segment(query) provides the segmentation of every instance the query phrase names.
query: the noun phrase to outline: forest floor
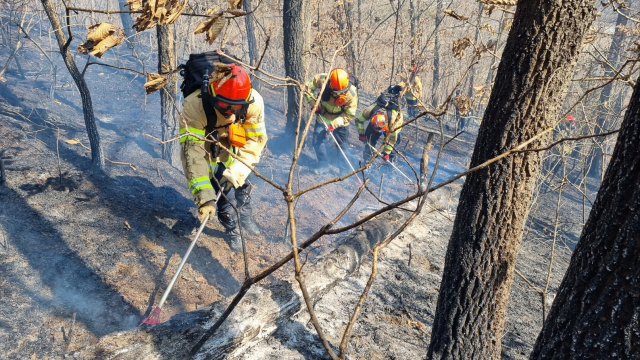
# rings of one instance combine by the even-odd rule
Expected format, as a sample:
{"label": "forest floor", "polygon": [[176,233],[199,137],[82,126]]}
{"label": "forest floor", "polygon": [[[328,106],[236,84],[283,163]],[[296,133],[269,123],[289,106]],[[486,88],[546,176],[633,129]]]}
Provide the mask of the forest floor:
{"label": "forest floor", "polygon": [[[158,94],[144,96],[143,79],[118,70],[95,66],[88,67],[86,76],[91,92],[102,145],[109,161],[104,172],[92,170],[79,93],[68,74],[59,74],[54,100],[49,98],[50,76],[23,60],[24,78],[12,67],[5,75],[7,81],[0,84],[0,150],[8,171],[6,186],[0,186],[0,359],[57,359],[91,344],[108,333],[135,328],[157,302],[173,274],[197,227],[196,211],[182,173],[162,159],[159,142],[144,134],[160,137]],[[432,194],[426,208],[410,227],[382,253],[378,276],[351,338],[349,355],[353,359],[421,359],[426,354],[447,244],[451,232],[461,181]],[[203,233],[162,312],[162,320],[235,295],[243,279],[242,254],[232,252],[222,238],[223,226],[212,220]],[[285,237],[286,209],[282,193],[252,175],[254,216],[264,235],[247,237],[250,272],[255,274],[290,252]],[[557,190],[539,194],[518,257],[517,270],[535,286],[545,289],[556,214]],[[514,277],[503,342],[503,359],[527,358],[543,322],[541,297],[519,276]],[[313,359],[327,358],[303,310],[295,318],[285,322],[271,340],[251,349],[241,359]],[[354,178],[304,194],[296,205],[298,238],[305,239],[338,214],[358,188]],[[315,306],[330,341],[336,343],[370,274],[371,261],[367,258],[358,272],[325,295]],[[552,298],[566,268],[583,222],[583,196],[576,188],[567,187],[560,204],[558,233],[548,291]],[[264,89],[269,141],[257,171],[284,185],[292,156],[286,139],[280,94]],[[467,132],[444,148],[435,183],[466,170],[475,138]],[[385,176],[381,193],[384,201],[397,200],[414,191],[414,187],[397,174]],[[322,181],[308,170],[316,158],[311,148],[306,146],[296,178],[297,190]],[[401,149],[417,167],[425,136],[407,128]],[[366,193],[341,222],[344,226],[380,205],[371,193]],[[352,159],[359,159],[363,148],[353,127],[349,137]],[[335,246],[338,235],[324,238],[310,253],[310,259],[323,248]],[[376,169],[371,171],[371,192],[377,196],[380,177]],[[290,263],[265,281],[292,275]],[[430,155],[430,172],[433,168],[439,142],[437,137]],[[39,61],[35,52],[23,58]],[[589,189],[587,198],[594,199],[594,189]],[[59,73],[67,72],[60,61]],[[408,165],[401,168],[410,175]]]}

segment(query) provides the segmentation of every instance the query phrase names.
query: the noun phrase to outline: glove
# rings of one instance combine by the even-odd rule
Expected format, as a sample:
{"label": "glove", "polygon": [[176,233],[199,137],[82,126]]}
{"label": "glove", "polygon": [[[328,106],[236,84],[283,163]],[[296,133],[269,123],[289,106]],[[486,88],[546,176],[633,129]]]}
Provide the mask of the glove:
{"label": "glove", "polygon": [[199,212],[199,219],[201,223],[204,222],[205,218],[209,215],[209,220],[213,218],[216,212],[216,204],[215,200],[211,200],[202,205],[198,208]]}
{"label": "glove", "polygon": [[364,134],[360,134],[362,135],[359,135],[359,140],[363,142],[366,142],[366,136]]}
{"label": "glove", "polygon": [[315,110],[315,113],[318,114],[320,113],[321,109],[320,105],[318,105]]}
{"label": "glove", "polygon": [[383,157],[384,160],[388,162],[389,160],[390,162],[390,156],[389,154],[385,154]]}
{"label": "glove", "polygon": [[219,183],[224,192],[226,192],[230,190],[233,186],[233,185],[225,176],[221,176],[223,177],[219,180]]}
{"label": "glove", "polygon": [[328,133],[333,131],[335,130],[333,126],[331,125],[329,125],[327,129],[327,131]]}

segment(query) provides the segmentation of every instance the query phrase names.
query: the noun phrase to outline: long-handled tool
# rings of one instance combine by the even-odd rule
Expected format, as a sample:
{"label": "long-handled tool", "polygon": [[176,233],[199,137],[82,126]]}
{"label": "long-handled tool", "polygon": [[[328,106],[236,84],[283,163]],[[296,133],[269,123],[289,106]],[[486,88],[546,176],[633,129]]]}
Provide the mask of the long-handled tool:
{"label": "long-handled tool", "polygon": [[[154,325],[158,324],[160,321],[160,317],[161,309],[163,305],[171,291],[179,275],[189,256],[197,241],[205,226],[209,219],[209,213],[200,226],[195,237],[191,243],[178,267],[176,272],[173,277],[163,295],[158,305],[151,313],[148,317],[143,320],[139,326],[143,324]],[[216,201],[221,197],[222,191],[220,191],[217,196]]]}
{"label": "long-handled tool", "polygon": [[[346,154],[341,147],[334,135],[332,131],[329,131],[329,128],[326,122],[327,120],[319,114],[317,116],[321,118],[322,119],[322,123],[325,127],[327,131],[327,132],[331,137],[340,151],[350,167],[353,173],[355,170],[348,158]],[[362,180],[360,178],[357,174],[355,174],[361,186],[363,184]]]}
{"label": "long-handled tool", "polygon": [[[393,162],[389,161],[386,162],[388,163],[404,177],[415,185],[415,182],[399,169]],[[372,145],[367,142],[367,144],[374,152],[377,151]]]}

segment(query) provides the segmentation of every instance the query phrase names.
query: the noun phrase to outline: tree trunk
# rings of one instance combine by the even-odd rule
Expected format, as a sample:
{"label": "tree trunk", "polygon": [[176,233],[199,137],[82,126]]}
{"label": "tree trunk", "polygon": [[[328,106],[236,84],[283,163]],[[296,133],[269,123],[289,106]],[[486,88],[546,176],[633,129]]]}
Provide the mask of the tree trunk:
{"label": "tree trunk", "polygon": [[50,0],[41,0],[42,4],[51,24],[60,49],[60,53],[71,75],[75,82],[81,96],[85,123],[91,150],[92,164],[100,169],[104,169],[104,159],[99,135],[94,116],[91,97],[88,87],[83,77],[75,64],[73,56],[68,48],[67,39],[64,33],[54,6]]}
{"label": "tree trunk", "polygon": [[[121,13],[120,16],[123,27],[124,32],[126,37],[129,38],[136,33],[133,28],[134,23],[133,19],[129,13]],[[119,7],[121,11],[127,11],[130,9],[125,7],[127,0],[118,0]]]}
{"label": "tree trunk", "polygon": [[[427,359],[499,359],[506,310],[516,258],[542,157],[540,152],[526,152],[507,157],[489,166],[468,175],[462,190],[452,234],[448,247]],[[594,0],[533,0],[519,2],[513,24],[497,74],[494,88],[480,128],[470,167],[477,166],[532,138],[554,123],[586,33],[595,17]],[[537,148],[547,143],[549,136],[530,143],[527,148]]]}
{"label": "tree trunk", "polygon": [[[598,134],[605,132],[610,131],[611,124],[606,124],[610,119],[608,105],[614,108],[614,112],[620,112],[619,106],[611,104],[611,94],[613,87],[613,82],[603,88],[600,94],[600,98],[598,104],[597,117],[597,125],[595,128],[595,133]],[[610,46],[607,58],[607,62],[617,69],[621,62],[621,54],[627,50],[623,47],[624,33],[618,29],[618,26],[626,26],[628,20],[624,15],[618,14],[616,25]],[[602,177],[604,170],[603,154],[602,149],[604,139],[593,139],[599,144],[594,147],[591,164],[589,175],[600,179]],[[605,65],[604,77],[613,77],[616,71]],[[619,101],[615,101],[614,104],[619,104]]]}
{"label": "tree trunk", "polygon": [[[177,136],[179,124],[175,115],[175,102],[177,94],[177,87],[176,74],[168,75],[167,84],[160,90],[161,104],[161,118],[162,138],[164,142]],[[164,73],[168,70],[162,66],[164,64],[170,71],[176,67],[176,60],[174,34],[175,29],[173,24],[167,25],[157,26],[158,60],[158,69],[159,73]],[[180,147],[178,141],[172,141],[162,145],[162,158],[175,167],[180,167],[181,162],[180,157]]]}
{"label": "tree trunk", "polygon": [[[306,81],[305,76],[305,68],[303,58],[303,54],[305,39],[305,11],[307,7],[308,0],[283,0],[283,25],[284,47],[285,74],[290,77],[303,83]],[[287,89],[287,128],[289,134],[293,134],[297,125],[299,114],[299,107],[300,93],[298,88],[290,85]]]}
{"label": "tree trunk", "polygon": [[411,61],[417,61],[416,56],[416,48],[418,47],[417,28],[418,30],[417,17],[417,11],[416,4],[417,6],[416,0],[409,0],[409,6],[410,28],[410,36],[411,36],[409,45],[410,51]]}
{"label": "tree trunk", "polygon": [[[248,51],[249,55],[249,65],[255,66],[259,58],[255,33],[255,26],[253,22],[253,14],[244,17],[246,31]],[[252,9],[252,0],[244,0],[243,5],[243,10],[246,12],[250,12]],[[257,84],[254,77],[251,78],[252,86],[255,88]]]}
{"label": "tree trunk", "polygon": [[436,15],[436,19],[434,33],[434,50],[433,69],[432,92],[431,96],[432,102],[432,106],[435,107],[438,105],[437,92],[440,81],[440,59],[439,54],[440,42],[439,38],[438,29],[440,25],[444,19],[443,4],[442,5],[443,0],[436,0],[437,4]]}
{"label": "tree trunk", "polygon": [[636,83],[618,138],[612,157],[596,199],[548,317],[537,340],[530,358],[534,360],[543,359],[640,359],[640,261],[640,141],[640,78]]}
{"label": "tree trunk", "polygon": [[[207,340],[195,357],[190,356],[191,350],[212,325],[212,320],[219,318],[226,304],[218,303],[208,308],[172,317],[168,322],[157,325],[148,330],[136,329],[129,331],[116,333],[102,338],[99,343],[75,354],[75,358],[88,359],[96,358],[125,360],[178,359],[188,358],[214,360],[242,358],[242,352],[264,340],[268,340],[277,329],[278,324],[289,319],[302,308],[303,300],[297,281],[292,276],[287,279],[276,281],[266,286],[255,285],[249,290],[218,331]],[[399,228],[406,218],[405,214],[394,212],[378,217],[341,240],[341,245],[331,252],[305,265],[305,277],[314,281],[308,281],[307,289],[314,302],[356,271],[359,267],[362,259],[368,255],[374,247]]]}

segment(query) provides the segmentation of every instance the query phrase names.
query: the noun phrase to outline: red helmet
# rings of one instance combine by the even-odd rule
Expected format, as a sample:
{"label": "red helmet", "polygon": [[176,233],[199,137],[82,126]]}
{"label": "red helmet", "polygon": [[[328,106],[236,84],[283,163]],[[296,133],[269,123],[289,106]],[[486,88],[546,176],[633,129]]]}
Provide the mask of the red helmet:
{"label": "red helmet", "polygon": [[371,116],[371,124],[374,130],[378,132],[387,132],[389,131],[388,124],[388,118],[387,114],[381,111],[378,111]]}
{"label": "red helmet", "polygon": [[565,120],[567,122],[576,122],[576,120],[574,116],[570,115],[566,117]]}
{"label": "red helmet", "polygon": [[349,76],[346,70],[340,68],[336,68],[331,71],[329,75],[330,79],[330,86],[334,92],[343,92],[348,90],[349,86]]}
{"label": "red helmet", "polygon": [[235,64],[230,64],[229,67],[231,70],[232,77],[224,82],[221,80],[209,83],[209,91],[213,98],[213,106],[223,114],[231,115],[232,114],[241,114],[246,113],[247,108],[250,103],[251,85],[249,76],[243,68]]}

